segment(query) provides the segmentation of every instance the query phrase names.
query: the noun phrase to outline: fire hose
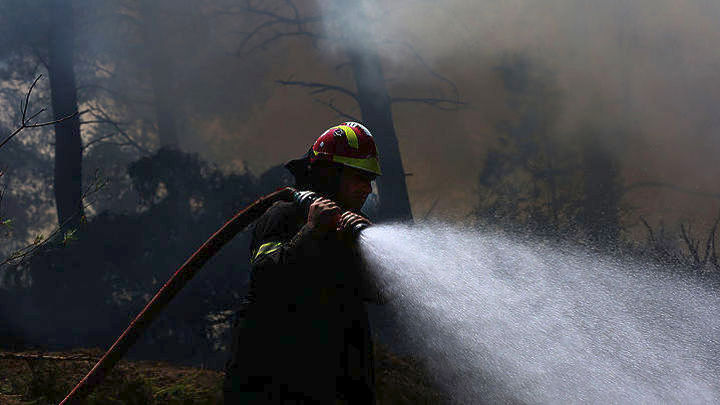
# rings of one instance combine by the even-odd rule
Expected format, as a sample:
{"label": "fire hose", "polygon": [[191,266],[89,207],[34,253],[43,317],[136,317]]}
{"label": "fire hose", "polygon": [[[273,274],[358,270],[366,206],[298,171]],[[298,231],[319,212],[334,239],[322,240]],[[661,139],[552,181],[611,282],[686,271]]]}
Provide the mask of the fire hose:
{"label": "fire hose", "polygon": [[[177,294],[195,275],[209,259],[213,256],[238,233],[260,217],[270,206],[279,201],[295,201],[307,212],[312,202],[322,196],[311,191],[300,191],[287,187],[262,197],[238,213],[210,237],[169,279],[133,320],[103,356],[80,382],[73,389],[59,405],[73,405],[80,404],[105,377],[115,365],[126,353],[153,321]],[[367,226],[365,222],[354,226],[350,233],[356,235]]]}

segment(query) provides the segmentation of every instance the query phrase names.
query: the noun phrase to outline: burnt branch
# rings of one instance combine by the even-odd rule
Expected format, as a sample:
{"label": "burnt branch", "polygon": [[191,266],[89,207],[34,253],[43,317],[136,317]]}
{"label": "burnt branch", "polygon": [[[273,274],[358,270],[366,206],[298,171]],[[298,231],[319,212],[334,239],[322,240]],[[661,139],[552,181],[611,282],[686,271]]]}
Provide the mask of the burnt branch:
{"label": "burnt branch", "polygon": [[84,151],[88,149],[91,145],[99,143],[106,139],[108,139],[114,137],[118,135],[118,133],[114,132],[113,132],[96,138],[88,142],[84,145],[82,146],[82,150]]}
{"label": "burnt branch", "polygon": [[654,181],[647,181],[645,182],[637,182],[625,187],[622,191],[623,194],[639,188],[665,188],[674,191],[687,194],[716,199],[720,199],[720,193],[707,192],[695,190],[688,188],[667,183]]}
{"label": "burnt branch", "polygon": [[39,116],[43,112],[47,109],[42,108],[36,112],[28,114],[30,96],[37,83],[42,77],[40,74],[33,82],[25,96],[24,104],[21,100],[20,106],[21,114],[21,123],[17,128],[0,143],[0,149],[8,142],[18,134],[24,130],[30,128],[36,128],[54,125],[88,112],[88,109],[81,112],[76,112],[67,116],[55,120],[37,123],[32,123],[33,120]]}
{"label": "burnt branch", "polygon": [[310,31],[295,31],[291,32],[281,32],[277,33],[248,50],[246,54],[248,54],[260,49],[264,49],[271,43],[282,38],[298,36],[302,36],[314,39],[324,39],[324,36]]}
{"label": "burnt branch", "polygon": [[90,109],[93,119],[81,122],[81,124],[106,124],[115,129],[116,133],[126,140],[126,145],[134,147],[143,154],[147,155],[151,154],[147,149],[142,146],[122,128],[120,123],[115,120],[100,107],[96,106]]}
{"label": "burnt branch", "polygon": [[351,65],[353,64],[349,61],[346,61],[336,65],[334,69],[337,71],[339,71],[344,68],[353,66]]}
{"label": "burnt branch", "polygon": [[703,254],[702,265],[705,265],[709,263],[714,264],[712,265],[717,266],[717,255],[715,243],[717,229],[720,224],[720,215],[718,215],[715,220],[709,231],[705,244],[705,250]]}
{"label": "burnt branch", "polygon": [[654,244],[655,240],[656,241],[652,227],[647,222],[644,217],[640,217],[640,220],[645,227],[647,231],[648,235],[648,241]]}
{"label": "burnt branch", "polygon": [[392,44],[397,45],[406,50],[429,75],[449,86],[456,102],[460,101],[459,91],[456,84],[453,81],[431,68],[424,59],[410,43],[403,41],[389,40],[385,40],[380,43]]}
{"label": "burnt branch", "polygon": [[[96,170],[93,181],[83,192],[81,196],[82,207],[69,217],[61,224],[53,229],[47,237],[43,235],[38,235],[32,243],[8,255],[4,260],[0,262],[0,267],[8,265],[20,265],[24,263],[41,249],[46,246],[51,242],[62,238],[61,244],[64,245],[74,238],[76,229],[68,230],[65,227],[70,223],[87,208],[91,206],[95,201],[88,202],[89,198],[95,195],[104,188],[108,181],[99,170]],[[87,222],[84,214],[81,218],[81,223]],[[65,231],[64,235],[60,234]]]}
{"label": "burnt branch", "polygon": [[698,248],[699,242],[693,240],[690,236],[690,227],[686,228],[684,224],[680,224],[681,232],[681,236],[693,258],[694,264],[698,265],[702,262],[699,257]]}
{"label": "burnt branch", "polygon": [[441,110],[454,111],[459,109],[463,106],[467,105],[467,103],[456,100],[440,98],[422,98],[400,97],[391,97],[391,103],[417,103],[426,104]]}
{"label": "burnt branch", "polygon": [[346,95],[352,98],[357,102],[359,102],[359,97],[352,91],[348,89],[341,86],[326,84],[327,83],[310,82],[298,81],[282,80],[278,80],[277,83],[287,86],[295,86],[315,89],[309,93],[314,95],[329,91],[335,91]]}
{"label": "burnt branch", "polygon": [[[278,12],[253,6],[248,2],[243,6],[233,8],[230,10],[219,11],[214,14],[219,15],[252,15],[263,17],[264,21],[248,32],[244,33],[244,37],[240,43],[237,54],[248,54],[260,49],[265,49],[268,44],[283,38],[297,36],[302,36],[310,38],[314,40],[326,38],[324,35],[305,29],[306,25],[321,22],[324,17],[322,15],[306,17],[301,16],[299,10],[292,0],[285,0],[283,1],[293,16],[287,16]],[[246,52],[243,51],[253,39],[268,32],[273,27],[294,27],[294,30],[275,32],[270,37],[263,40],[258,44],[254,46]]]}
{"label": "burnt branch", "polygon": [[678,261],[678,256],[668,249],[665,245],[665,236],[664,227],[660,226],[659,238],[657,238],[653,229],[641,215],[640,220],[645,227],[647,231],[648,235],[647,242],[648,240],[648,245],[655,253],[657,257],[667,261],[676,262]]}
{"label": "burnt branch", "polygon": [[350,121],[361,122],[361,120],[354,116],[347,113],[336,107],[333,100],[326,101],[318,99],[313,100],[318,103],[323,105],[336,113],[340,117],[347,119]]}

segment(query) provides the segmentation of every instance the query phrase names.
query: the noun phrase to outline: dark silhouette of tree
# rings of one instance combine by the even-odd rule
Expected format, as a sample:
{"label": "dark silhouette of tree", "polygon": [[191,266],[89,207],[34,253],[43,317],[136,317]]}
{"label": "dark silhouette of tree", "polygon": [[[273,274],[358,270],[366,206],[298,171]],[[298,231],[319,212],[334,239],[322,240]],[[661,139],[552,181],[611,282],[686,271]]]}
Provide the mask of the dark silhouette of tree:
{"label": "dark silhouette of tree", "polygon": [[[368,40],[362,47],[349,47],[348,54],[357,90],[357,99],[362,115],[362,119],[376,135],[378,148],[382,152],[383,176],[379,177],[377,181],[381,196],[378,214],[378,220],[390,220],[411,221],[412,217],[402,161],[392,115],[391,98],[386,87],[380,59],[372,41]],[[352,36],[365,36],[371,39],[370,32],[355,32]],[[356,23],[351,25],[357,30],[363,28]],[[365,19],[361,16],[352,15],[353,19],[357,18]]]}
{"label": "dark silhouette of tree", "polygon": [[555,131],[555,123],[559,115],[559,95],[551,74],[527,57],[520,55],[508,55],[494,68],[503,84],[510,118],[497,124],[500,135],[498,145],[489,150],[478,180],[479,204],[476,213],[483,223],[497,225],[504,229],[556,237],[577,236],[594,243],[615,244],[620,238],[620,204],[622,196],[618,163],[603,142],[605,137],[601,132],[590,129],[581,130],[570,139],[563,139]]}
{"label": "dark silhouette of tree", "polygon": [[82,197],[82,145],[79,120],[76,82],[74,68],[74,18],[72,4],[70,0],[52,0],[50,9],[51,21],[48,49],[48,70],[50,81],[52,108],[55,119],[60,119],[69,116],[73,117],[55,125],[55,153],[54,190],[59,224],[69,228],[77,228],[83,215]]}
{"label": "dark silhouette of tree", "polygon": [[153,101],[158,130],[159,143],[160,147],[179,147],[175,116],[175,103],[173,87],[174,73],[169,52],[161,41],[165,33],[161,30],[163,11],[161,7],[168,3],[155,0],[139,0],[140,27],[145,45],[146,58],[150,74],[153,93]]}
{"label": "dark silhouette of tree", "polygon": [[[131,213],[103,212],[89,219],[83,230],[83,237],[61,249],[43,249],[26,265],[33,277],[33,283],[23,283],[22,271],[8,271],[4,285],[13,287],[4,298],[0,288],[0,319],[7,319],[14,336],[20,336],[28,343],[42,344],[47,347],[103,346],[111,342],[178,266],[233,214],[259,197],[257,190],[271,188],[273,184],[258,184],[258,179],[248,175],[226,174],[195,156],[171,148],[163,148],[153,155],[141,158],[128,166],[128,173],[141,199],[140,209]],[[225,322],[245,289],[249,271],[249,261],[237,257],[248,257],[249,233],[244,232],[211,260],[144,335],[129,355],[221,367],[226,355],[218,352],[224,344],[222,328],[215,330],[213,324]],[[12,311],[13,305],[34,309],[34,316],[20,316]],[[268,181],[275,181],[275,175],[261,177]]]}
{"label": "dark silhouette of tree", "polygon": [[480,204],[477,210],[477,215],[491,223],[498,223],[505,227],[519,227],[536,232],[558,232],[567,222],[569,171],[566,153],[554,140],[551,133],[558,109],[558,95],[548,74],[537,67],[526,57],[518,55],[508,55],[494,68],[505,89],[507,107],[511,114],[510,118],[497,123],[497,128],[500,133],[499,145],[489,150],[479,177]]}
{"label": "dark silhouette of tree", "polygon": [[[55,126],[79,116],[78,112],[57,119],[52,121],[41,122],[37,122],[36,118],[46,110],[42,108],[37,111],[30,110],[30,99],[34,88],[42,76],[38,76],[30,86],[27,92],[23,104],[21,102],[20,123],[15,130],[0,141],[0,150],[15,137],[23,131],[28,129]],[[18,250],[12,252],[0,262],[0,267],[10,264],[20,264],[29,258],[42,248],[48,242],[54,239],[56,235],[61,234],[64,229],[62,222],[61,225],[53,231],[48,237],[37,236],[32,244],[25,246]],[[12,218],[3,218],[2,201],[7,188],[3,185],[0,189],[0,227],[9,228],[13,222]],[[4,172],[0,170],[0,180],[3,176]],[[87,192],[81,198],[82,201],[87,196]],[[71,234],[66,234],[67,239]]]}
{"label": "dark silhouette of tree", "polygon": [[[18,77],[23,78],[29,75],[37,75],[37,69],[43,67],[47,70],[49,79],[49,101],[54,119],[58,122],[55,126],[53,189],[57,211],[57,221],[62,227],[77,228],[83,213],[82,202],[82,148],[75,67],[75,14],[72,1],[66,0],[36,0],[25,2],[9,0],[1,5],[0,16],[3,32],[14,46],[0,51],[5,62],[9,63],[3,72],[5,77]],[[69,119],[60,120],[64,117],[73,117]]]}

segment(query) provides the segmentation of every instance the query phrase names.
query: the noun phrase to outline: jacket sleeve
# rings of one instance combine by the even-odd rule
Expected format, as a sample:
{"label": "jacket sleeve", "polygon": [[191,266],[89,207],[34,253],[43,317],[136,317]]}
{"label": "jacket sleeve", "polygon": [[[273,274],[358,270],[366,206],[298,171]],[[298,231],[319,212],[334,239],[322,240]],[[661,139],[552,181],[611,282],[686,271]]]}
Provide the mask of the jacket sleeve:
{"label": "jacket sleeve", "polygon": [[281,302],[277,299],[290,296],[293,288],[299,288],[303,280],[303,275],[297,271],[297,265],[308,264],[319,257],[320,249],[318,238],[310,228],[304,225],[299,228],[297,210],[295,206],[285,205],[274,205],[256,222],[254,230],[250,261],[251,269],[249,301],[256,302],[268,300],[268,304],[273,304]]}
{"label": "jacket sleeve", "polygon": [[252,267],[250,293],[247,299],[252,302],[265,301],[269,305],[279,304],[296,295],[298,289],[308,288],[307,283],[312,282],[302,270],[312,268],[320,261],[328,260],[327,254],[341,252],[353,257],[353,265],[348,267],[349,272],[347,280],[358,280],[350,283],[358,286],[362,300],[380,304],[386,301],[377,282],[366,269],[359,257],[346,245],[347,249],[343,249],[335,233],[318,234],[305,224],[299,225],[297,207],[290,205],[277,205],[272,207],[256,222],[250,259]]}

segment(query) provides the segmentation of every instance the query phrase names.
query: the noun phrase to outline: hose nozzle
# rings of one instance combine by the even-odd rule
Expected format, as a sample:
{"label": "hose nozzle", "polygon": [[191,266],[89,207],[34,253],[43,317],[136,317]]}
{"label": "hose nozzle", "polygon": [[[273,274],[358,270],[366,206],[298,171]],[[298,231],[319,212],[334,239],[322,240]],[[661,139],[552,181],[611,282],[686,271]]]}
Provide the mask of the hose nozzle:
{"label": "hose nozzle", "polygon": [[[309,212],[310,206],[313,202],[320,198],[323,198],[323,196],[315,192],[309,191],[294,191],[293,194],[293,198],[296,203],[301,207],[306,215]],[[353,238],[357,238],[361,231],[368,227],[370,225],[367,223],[358,223],[352,227],[349,231],[353,237]]]}

